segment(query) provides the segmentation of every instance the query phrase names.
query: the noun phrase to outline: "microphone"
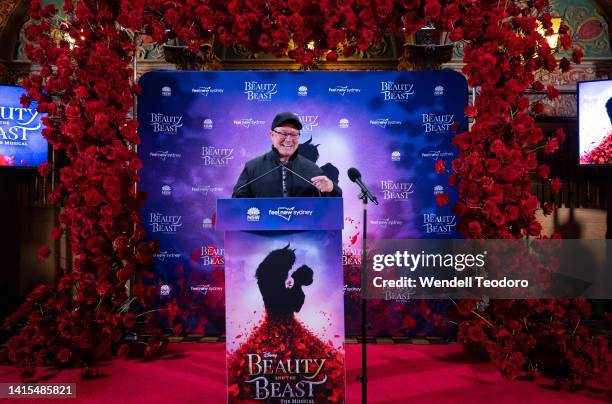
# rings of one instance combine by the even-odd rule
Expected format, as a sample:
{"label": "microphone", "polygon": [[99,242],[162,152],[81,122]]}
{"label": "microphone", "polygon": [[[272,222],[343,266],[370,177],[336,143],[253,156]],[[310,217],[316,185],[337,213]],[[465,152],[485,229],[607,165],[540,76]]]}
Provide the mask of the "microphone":
{"label": "microphone", "polygon": [[235,194],[247,186],[257,181],[266,176],[274,171],[279,169],[282,166],[279,164],[266,172],[257,177],[252,180],[247,182],[239,187],[233,191],[233,194]]}
{"label": "microphone", "polygon": [[351,167],[347,172],[349,179],[353,182],[357,184],[360,188],[362,192],[362,197],[365,197],[370,200],[375,204],[378,205],[379,203],[376,197],[371,193],[367,187],[362,181],[361,177],[361,173],[355,167]]}
{"label": "microphone", "polygon": [[302,176],[296,172],[290,169],[286,163],[282,163],[280,164],[284,167],[282,168],[285,169],[294,174],[301,179],[305,181],[314,187],[317,191],[319,195],[320,198],[321,194],[321,191],[309,180]]}

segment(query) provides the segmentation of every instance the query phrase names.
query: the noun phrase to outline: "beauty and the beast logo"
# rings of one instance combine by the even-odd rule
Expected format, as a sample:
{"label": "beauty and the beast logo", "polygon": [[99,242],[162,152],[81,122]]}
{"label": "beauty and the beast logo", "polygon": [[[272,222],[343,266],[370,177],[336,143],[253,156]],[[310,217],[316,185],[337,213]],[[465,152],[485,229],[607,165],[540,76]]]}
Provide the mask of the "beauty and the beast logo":
{"label": "beauty and the beast logo", "polygon": [[296,260],[295,251],[288,245],[283,248],[271,251],[258,266],[255,274],[259,291],[265,307],[265,317],[259,324],[246,330],[247,340],[228,356],[228,395],[230,403],[254,401],[265,403],[297,404],[332,402],[344,403],[344,355],[329,342],[324,342],[293,315],[299,312],[305,304],[317,304],[308,301],[303,288],[312,285],[315,281],[315,271],[307,265],[300,266],[287,278]]}
{"label": "beauty and the beast logo", "polygon": [[[306,398],[313,399],[315,395],[314,387],[323,384],[327,381],[327,375],[322,374],[326,359],[318,358],[309,358],[279,359],[277,354],[266,352],[262,354],[248,354],[248,374],[254,377],[246,382],[255,385],[255,394],[253,398],[260,400],[271,398]],[[268,376],[276,376],[277,382],[270,381]],[[321,374],[322,378],[317,377]]]}
{"label": "beauty and the beast logo", "polygon": [[35,108],[27,108],[8,106],[0,106],[0,144],[15,146],[28,146],[29,134],[41,130],[41,121]]}

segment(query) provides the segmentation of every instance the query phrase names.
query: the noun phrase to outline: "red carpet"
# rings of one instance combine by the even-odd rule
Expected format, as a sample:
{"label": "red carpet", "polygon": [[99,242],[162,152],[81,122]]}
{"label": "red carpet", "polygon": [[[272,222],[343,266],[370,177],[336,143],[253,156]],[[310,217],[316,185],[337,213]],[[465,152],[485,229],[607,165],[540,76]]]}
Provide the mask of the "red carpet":
{"label": "red carpet", "polygon": [[[485,402],[508,403],[581,403],[612,402],[612,374],[608,372],[604,383],[577,394],[552,390],[553,380],[545,379],[533,382],[503,380],[495,367],[489,364],[471,362],[458,344],[445,345],[369,345],[368,350],[369,402],[394,404],[413,403],[480,403]],[[200,403],[213,404],[226,402],[224,344],[188,343],[170,344],[169,351],[161,358],[153,361],[131,360],[116,360],[100,368],[100,377],[92,380],[79,380],[78,370],[67,370],[59,372],[39,371],[35,382],[77,382],[77,402],[103,402],[124,403],[135,402],[158,403]],[[347,395],[349,403],[361,403],[361,386],[356,380],[361,364],[360,345],[347,345]],[[19,382],[18,370],[4,366],[0,368],[0,382]],[[68,402],[64,399],[47,399],[43,402]],[[612,368],[612,355],[608,360]]]}

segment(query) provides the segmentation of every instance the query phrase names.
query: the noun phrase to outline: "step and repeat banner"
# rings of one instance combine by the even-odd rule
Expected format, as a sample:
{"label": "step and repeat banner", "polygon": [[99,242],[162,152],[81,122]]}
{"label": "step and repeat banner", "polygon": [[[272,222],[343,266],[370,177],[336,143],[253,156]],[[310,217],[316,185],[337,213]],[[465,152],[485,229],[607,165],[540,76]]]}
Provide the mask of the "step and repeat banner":
{"label": "step and repeat banner", "polygon": [[[156,281],[160,287],[160,303],[169,304],[168,326],[194,333],[221,334],[225,332],[224,235],[215,229],[217,198],[229,198],[246,161],[270,151],[270,123],[278,112],[289,111],[298,115],[303,124],[299,153],[316,163],[342,188],[344,201],[344,228],[342,232],[346,334],[357,335],[360,329],[360,262],[362,208],[358,187],[349,180],[346,172],[351,166],[359,169],[365,182],[379,199],[380,206],[370,205],[368,212],[368,238],[380,239],[431,238],[459,238],[456,228],[457,219],[449,210],[457,196],[456,189],[448,186],[449,168],[458,151],[449,140],[468,127],[463,111],[467,103],[467,85],[462,75],[452,70],[425,72],[193,72],[159,71],[144,74],[140,80],[142,92],[138,100],[138,116],[141,141],[138,151],[144,166],[139,187],[149,194],[142,213],[149,237],[159,241],[161,248],[155,263]],[[385,335],[403,332],[401,305],[413,310],[432,310],[419,303],[381,300],[372,302],[372,334]],[[432,324],[409,324],[415,332],[430,333]],[[436,194],[448,194],[451,203],[437,206]],[[448,169],[436,175],[434,167],[442,159]]]}

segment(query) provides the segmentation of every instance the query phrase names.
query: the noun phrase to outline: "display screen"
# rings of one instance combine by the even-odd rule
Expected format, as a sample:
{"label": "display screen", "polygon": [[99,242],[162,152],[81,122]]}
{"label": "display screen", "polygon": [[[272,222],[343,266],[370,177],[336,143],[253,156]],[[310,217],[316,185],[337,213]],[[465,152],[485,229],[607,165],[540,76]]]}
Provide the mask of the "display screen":
{"label": "display screen", "polygon": [[578,82],[578,110],[579,132],[579,163],[582,165],[612,165],[612,80],[603,80],[599,81]]}
{"label": "display screen", "polygon": [[48,144],[41,133],[44,126],[41,120],[46,114],[41,114],[36,111],[37,104],[33,102],[29,107],[25,108],[20,104],[20,98],[25,92],[24,88],[13,86],[0,86],[0,166],[29,167],[35,167],[48,160]]}

